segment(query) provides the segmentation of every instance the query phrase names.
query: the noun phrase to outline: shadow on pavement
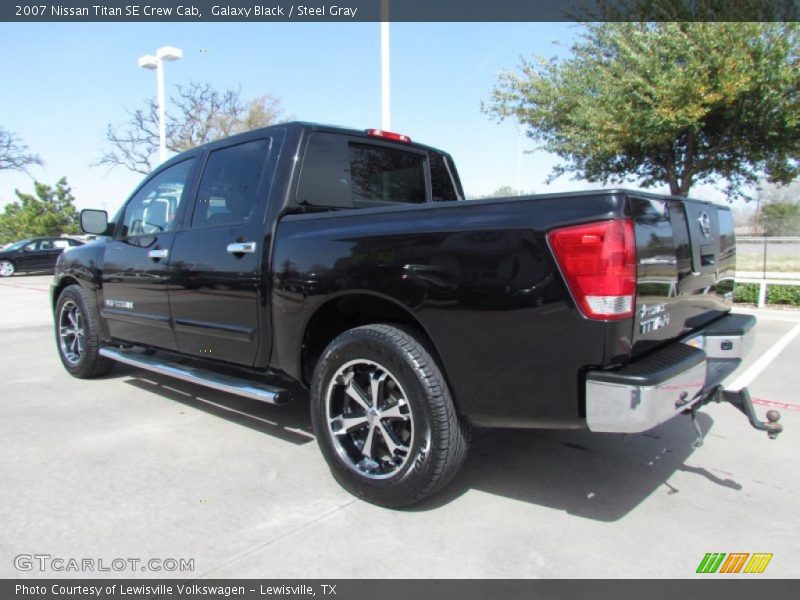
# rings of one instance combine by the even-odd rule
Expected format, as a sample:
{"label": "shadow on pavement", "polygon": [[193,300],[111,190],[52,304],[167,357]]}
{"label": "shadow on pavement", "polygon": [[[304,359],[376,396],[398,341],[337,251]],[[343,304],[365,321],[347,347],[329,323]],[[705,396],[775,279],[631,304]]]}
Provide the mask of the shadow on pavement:
{"label": "shadow on pavement", "polygon": [[312,431],[307,402],[295,400],[283,406],[275,406],[226,393],[124,365],[117,364],[112,377],[129,377],[124,383],[172,400],[254,430],[294,444],[303,444],[315,441]]}
{"label": "shadow on pavement", "polygon": [[[564,431],[476,430],[469,457],[460,476],[445,491],[411,510],[431,510],[472,489],[561,510],[580,517],[609,522],[621,519],[661,486],[666,486],[669,495],[681,492],[667,481],[675,471],[684,471],[703,476],[713,483],[739,491],[743,487],[733,480],[720,478],[703,469],[686,465],[685,461],[692,455],[695,433],[687,417],[680,416],[646,433],[625,435],[593,433],[585,430]],[[705,434],[712,428],[713,420],[706,413],[698,413],[698,421]]]}
{"label": "shadow on pavement", "polygon": [[[692,453],[695,434],[688,417],[680,416],[646,433],[625,435],[593,433],[585,430],[560,431],[550,430],[474,430],[470,452],[461,472],[447,488],[432,498],[414,507],[409,511],[429,511],[447,504],[472,489],[564,511],[580,517],[609,522],[621,519],[661,486],[666,486],[670,495],[681,492],[667,481],[677,470],[703,476],[712,483],[736,490],[743,489],[740,484],[730,479],[723,479],[704,469],[684,464]],[[274,406],[224,393],[119,364],[115,370],[116,376],[128,378],[125,383],[293,444],[304,444],[314,440],[309,414],[307,392],[298,390],[293,401],[285,406]],[[712,428],[713,420],[709,415],[699,412],[698,421],[705,434]]]}

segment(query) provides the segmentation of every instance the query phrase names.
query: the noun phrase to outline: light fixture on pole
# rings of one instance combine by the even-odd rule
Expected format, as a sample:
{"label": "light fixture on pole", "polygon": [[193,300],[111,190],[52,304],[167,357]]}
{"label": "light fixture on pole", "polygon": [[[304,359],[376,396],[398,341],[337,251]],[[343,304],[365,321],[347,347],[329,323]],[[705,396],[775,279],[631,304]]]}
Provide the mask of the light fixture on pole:
{"label": "light fixture on pole", "polygon": [[381,5],[381,114],[381,130],[391,130],[390,97],[390,43],[389,20],[389,0],[382,0]]}
{"label": "light fixture on pole", "polygon": [[166,105],[163,63],[166,61],[175,61],[180,59],[183,55],[182,50],[171,46],[163,46],[157,50],[156,55],[147,55],[143,56],[138,59],[138,67],[154,70],[155,68],[157,76],[157,95],[159,138],[159,153],[160,161],[163,162],[167,159],[166,138]]}

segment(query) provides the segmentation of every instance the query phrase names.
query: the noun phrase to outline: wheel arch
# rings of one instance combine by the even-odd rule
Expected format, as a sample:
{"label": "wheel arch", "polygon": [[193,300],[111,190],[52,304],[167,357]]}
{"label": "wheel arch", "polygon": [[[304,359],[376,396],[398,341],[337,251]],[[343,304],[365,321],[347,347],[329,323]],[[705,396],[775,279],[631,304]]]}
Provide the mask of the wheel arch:
{"label": "wheel arch", "polygon": [[361,292],[353,292],[340,295],[327,301],[316,309],[304,327],[299,360],[299,371],[304,385],[309,385],[315,367],[322,353],[329,343],[343,332],[358,326],[382,323],[407,326],[414,329],[420,333],[420,341],[438,363],[446,380],[447,376],[439,353],[433,340],[421,321],[404,305],[385,296]]}
{"label": "wheel arch", "polygon": [[51,307],[54,312],[60,296],[65,289],[71,285],[81,285],[79,280],[71,276],[63,276],[58,282],[54,284],[51,295]]}
{"label": "wheel arch", "polygon": [[67,274],[60,277],[51,289],[51,309],[54,315],[56,307],[60,296],[66,288],[72,285],[76,285],[83,289],[87,294],[98,316],[98,321],[99,333],[102,340],[106,342],[110,340],[110,335],[108,331],[106,322],[101,315],[101,308],[99,304],[97,287],[86,281],[72,275]]}

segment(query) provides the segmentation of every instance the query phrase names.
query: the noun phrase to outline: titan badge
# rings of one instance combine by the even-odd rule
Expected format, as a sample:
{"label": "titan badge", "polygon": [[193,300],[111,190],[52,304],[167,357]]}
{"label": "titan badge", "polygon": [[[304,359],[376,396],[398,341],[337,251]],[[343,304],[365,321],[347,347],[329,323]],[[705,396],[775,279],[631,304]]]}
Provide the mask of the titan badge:
{"label": "titan badge", "polygon": [[639,310],[640,320],[639,330],[641,334],[649,333],[669,325],[670,321],[670,315],[666,310],[666,306],[662,304],[647,305],[643,304]]}

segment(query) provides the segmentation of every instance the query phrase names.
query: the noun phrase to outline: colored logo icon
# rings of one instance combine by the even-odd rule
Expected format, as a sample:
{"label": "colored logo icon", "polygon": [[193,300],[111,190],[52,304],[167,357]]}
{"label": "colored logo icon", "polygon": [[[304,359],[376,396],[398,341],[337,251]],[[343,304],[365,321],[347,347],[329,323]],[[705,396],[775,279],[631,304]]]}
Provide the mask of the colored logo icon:
{"label": "colored logo icon", "polygon": [[741,573],[750,574],[763,573],[774,555],[770,553],[706,553],[696,570],[697,573],[715,573],[736,574]]}

